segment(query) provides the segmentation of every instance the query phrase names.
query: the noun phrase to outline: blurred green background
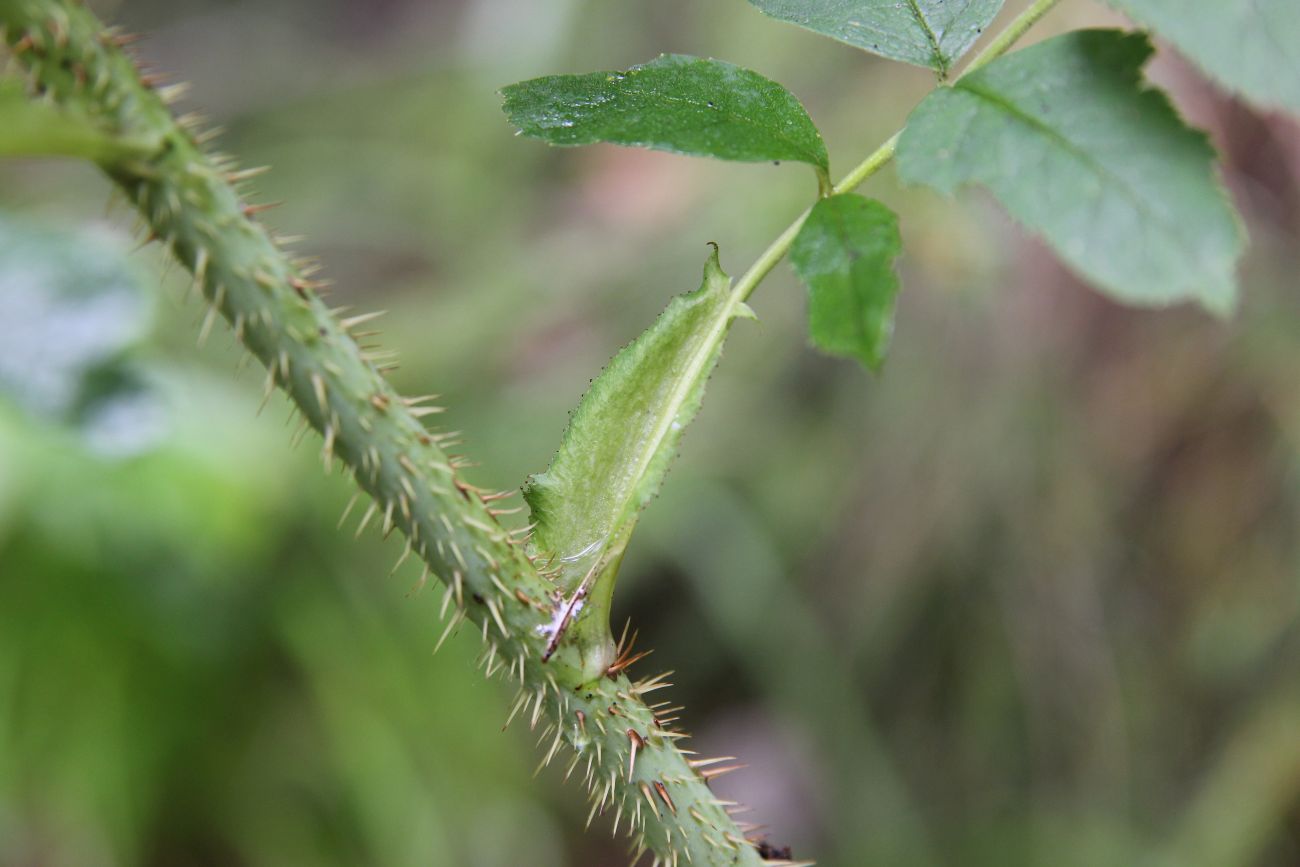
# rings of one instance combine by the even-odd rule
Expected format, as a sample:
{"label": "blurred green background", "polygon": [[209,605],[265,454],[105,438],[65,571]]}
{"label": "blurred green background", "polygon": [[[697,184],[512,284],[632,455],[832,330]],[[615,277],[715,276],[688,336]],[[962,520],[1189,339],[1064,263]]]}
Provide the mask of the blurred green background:
{"label": "blurred green background", "polygon": [[[1192,309],[1125,310],[1087,290],[979,194],[952,203],[899,187],[889,169],[867,187],[900,211],[907,250],[894,353],[879,377],[806,349],[801,291],[784,267],[754,297],[760,323],[738,325],[679,461],[626,557],[618,609],[656,652],[639,670],[671,669],[696,750],[740,756],[750,767],[716,783],[723,795],[751,804],[773,840],[825,865],[1279,867],[1300,861],[1300,126],[1228,99],[1165,51],[1150,72],[1226,153],[1225,177],[1252,235],[1240,314],[1222,323]],[[461,634],[436,656],[436,594],[415,592],[416,566],[388,574],[402,544],[334,530],[349,484],[322,474],[313,441],[292,451],[282,399],[257,414],[261,381],[222,326],[196,351],[200,307],[154,246],[137,251],[132,219],[92,168],[59,160],[0,164],[0,805],[0,865],[106,865],[621,865],[628,859],[604,827],[584,835],[581,788],[544,771],[526,729],[503,731],[509,692],[473,669],[477,639]],[[406,393],[442,392],[482,486],[511,488],[545,466],[587,381],[677,293],[696,287],[708,240],[721,244],[724,267],[737,274],[815,193],[801,167],[728,165],[603,147],[560,151],[514,137],[500,114],[496,88],[531,75],[626,67],[666,50],[726,58],[784,82],[810,107],[842,172],[898,126],[932,79],[763,18],[742,0],[136,0],[96,5],[105,16],[149,35],[140,53],[194,86],[187,103],[228,129],[219,147],[276,170],[259,183],[265,199],[286,201],[266,218],[327,264],[336,304],[391,311],[378,324],[403,365],[392,377]],[[1087,0],[1067,0],[1034,35],[1121,20]]]}

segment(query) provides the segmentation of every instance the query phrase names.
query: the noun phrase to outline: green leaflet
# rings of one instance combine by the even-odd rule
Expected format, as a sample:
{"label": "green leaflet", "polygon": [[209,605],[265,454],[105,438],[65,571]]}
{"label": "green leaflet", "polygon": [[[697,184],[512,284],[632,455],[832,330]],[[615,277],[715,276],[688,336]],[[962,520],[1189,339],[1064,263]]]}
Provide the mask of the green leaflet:
{"label": "green leaflet", "polygon": [[1300,7],[1295,0],[1108,0],[1113,5],[1166,38],[1221,83],[1260,105],[1300,113]]}
{"label": "green leaflet", "polygon": [[1237,218],[1216,176],[1214,151],[1204,135],[1184,125],[1164,94],[1144,87],[1140,71],[1153,49],[1145,36],[1097,29],[1066,34],[1005,57],[928,96],[912,114],[898,145],[899,172],[906,182],[925,184],[947,194],[966,184],[985,185],[1020,222],[1046,239],[1071,267],[1117,300],[1143,305],[1162,305],[1193,299],[1220,315],[1231,310],[1236,300],[1235,266],[1244,245]]}
{"label": "green leaflet", "polygon": [[620,72],[549,76],[516,83],[503,89],[504,109],[511,123],[524,134],[563,147],[603,142],[737,161],[793,160],[813,165],[823,186],[828,186],[828,154],[819,132],[798,100],[780,85],[752,71],[720,61],[677,55],[662,55],[651,62]]}
{"label": "green leaflet", "polygon": [[893,265],[902,248],[896,215],[881,203],[855,194],[843,194],[820,200],[810,213],[789,251],[793,267],[809,291],[809,332],[814,345],[829,354],[855,358],[871,370],[879,369],[892,336],[895,301],[900,284]]}
{"label": "green leaflet", "polygon": [[0,79],[0,156],[42,156],[47,155],[80,157],[99,162],[105,162],[150,152],[149,143],[113,136],[87,116],[65,107],[31,100],[26,96],[21,82],[15,79]]}
{"label": "green leaflet", "polygon": [[529,478],[523,490],[535,524],[532,549],[560,571],[556,581],[573,606],[573,623],[557,622],[551,639],[556,642],[567,629],[566,641],[576,641],[586,657],[588,644],[608,641],[608,609],[618,565],[641,510],[656,494],[678,449],[682,433],[699,409],[706,382],[717,362],[728,327],[737,316],[753,316],[747,307],[730,299],[731,279],[721,270],[716,247],[706,264],[700,289],[674,298],[652,327],[621,350],[595,381],[574,412],[555,458],[546,472]]}
{"label": "green leaflet", "polygon": [[952,66],[970,47],[1000,10],[1004,0],[750,0],[751,4],[770,16],[823,34],[883,57],[932,68],[945,77]]}

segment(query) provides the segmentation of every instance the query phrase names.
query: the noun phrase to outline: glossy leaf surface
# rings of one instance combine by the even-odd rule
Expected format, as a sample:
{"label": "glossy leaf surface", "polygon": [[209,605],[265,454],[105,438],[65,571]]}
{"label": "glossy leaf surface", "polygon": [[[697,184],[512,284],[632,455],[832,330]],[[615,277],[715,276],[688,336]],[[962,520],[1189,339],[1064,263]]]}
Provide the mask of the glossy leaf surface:
{"label": "glossy leaf surface", "polygon": [[549,76],[518,83],[503,89],[505,111],[511,123],[525,135],[566,147],[602,142],[738,161],[794,160],[813,165],[824,179],[829,167],[823,139],[800,103],[782,86],[754,72],[722,61],[664,54],[648,63],[620,72]]}

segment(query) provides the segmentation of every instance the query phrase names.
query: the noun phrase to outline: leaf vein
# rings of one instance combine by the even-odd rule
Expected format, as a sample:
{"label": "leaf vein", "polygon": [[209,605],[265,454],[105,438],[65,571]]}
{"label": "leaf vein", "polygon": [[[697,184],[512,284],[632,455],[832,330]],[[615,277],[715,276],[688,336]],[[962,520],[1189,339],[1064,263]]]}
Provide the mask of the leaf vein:
{"label": "leaf vein", "polygon": [[1207,268],[1213,265],[1205,259],[1205,253],[1177,231],[1177,226],[1171,224],[1167,215],[1158,211],[1120,175],[1114,173],[1111,169],[1054,127],[1020,108],[1014,103],[995,91],[987,90],[968,79],[956,84],[957,88],[989,103],[1006,113],[1010,118],[1021,123],[1049,139],[1076,158],[1104,180],[1112,183],[1120,192],[1143,215],[1162,228],[1175,245],[1183,249],[1193,260],[1205,262]]}

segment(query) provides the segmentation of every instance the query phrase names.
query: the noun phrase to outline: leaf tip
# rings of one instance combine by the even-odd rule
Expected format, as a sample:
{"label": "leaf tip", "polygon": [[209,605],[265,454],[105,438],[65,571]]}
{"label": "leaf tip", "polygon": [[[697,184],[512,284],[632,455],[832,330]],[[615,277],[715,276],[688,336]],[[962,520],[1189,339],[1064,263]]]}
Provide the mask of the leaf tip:
{"label": "leaf tip", "polygon": [[1220,321],[1227,321],[1233,319],[1237,314],[1240,304],[1240,295],[1235,284],[1229,284],[1225,291],[1203,294],[1198,300],[1203,309]]}
{"label": "leaf tip", "polygon": [[710,241],[706,244],[712,249],[704,267],[704,274],[705,282],[709,283],[719,278],[726,279],[729,283],[730,278],[722,268],[720,262],[720,247],[715,241]]}

